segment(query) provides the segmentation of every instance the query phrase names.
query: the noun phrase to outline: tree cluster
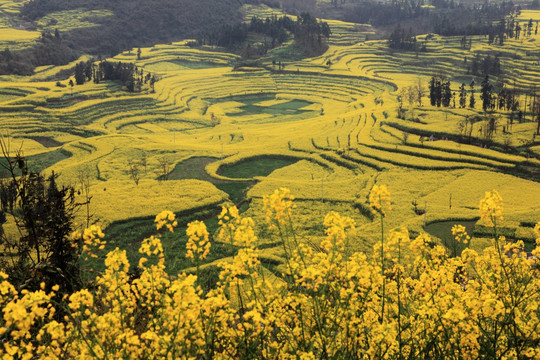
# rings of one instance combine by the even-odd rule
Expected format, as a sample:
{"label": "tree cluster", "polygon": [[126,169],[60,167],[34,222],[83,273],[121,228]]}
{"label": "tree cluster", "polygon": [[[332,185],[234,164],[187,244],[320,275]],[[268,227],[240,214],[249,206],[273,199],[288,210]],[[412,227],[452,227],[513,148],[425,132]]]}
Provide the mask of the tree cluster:
{"label": "tree cluster", "polygon": [[489,80],[489,76],[486,75],[481,84],[481,93],[480,97],[482,100],[482,107],[484,111],[491,110],[495,109],[495,103],[493,95],[493,86]]}
{"label": "tree cluster", "polygon": [[251,20],[249,27],[249,31],[250,31],[266,35],[271,39],[272,49],[276,45],[282,43],[286,41],[290,33],[294,32],[295,28],[295,23],[290,17],[286,16],[279,17],[273,16],[272,18],[268,17],[264,20],[258,17],[254,16]]}
{"label": "tree cluster", "polygon": [[497,130],[500,125],[500,119],[490,114],[489,115],[483,116],[475,115],[477,116],[469,116],[465,117],[462,121],[458,122],[458,130],[462,141],[470,143],[472,142],[473,134],[473,130],[475,130],[475,124],[479,123],[480,124],[477,128],[477,132],[478,136],[483,138],[489,142],[493,139],[494,134],[496,134]]}
{"label": "tree cluster", "polygon": [[347,21],[366,24],[367,23],[376,26],[386,26],[398,23],[405,20],[428,16],[429,10],[423,6],[424,0],[404,0],[400,1],[394,0],[386,2],[382,2],[373,0],[369,0],[356,3],[343,17]]}
{"label": "tree cluster", "polygon": [[[513,16],[508,20],[502,19],[497,26],[499,37],[505,36],[507,38],[512,38],[517,40],[522,37],[527,38],[531,37],[534,32],[535,36],[538,32],[538,20],[534,24],[531,18],[526,24],[522,26],[518,20]],[[494,41],[494,35],[490,35],[490,43]]]}
{"label": "tree cluster", "polygon": [[323,52],[326,48],[326,41],[329,37],[331,33],[329,25],[325,22],[319,21],[309,13],[302,13],[295,21],[291,18],[287,16],[277,17],[268,17],[264,20],[253,16],[249,24],[241,23],[237,23],[233,25],[223,25],[220,29],[209,35],[205,36],[200,39],[201,43],[220,46],[232,49],[238,48],[241,44],[245,42],[250,32],[264,35],[265,39],[265,43],[255,50],[251,44],[247,44],[244,49],[244,55],[249,58],[253,55],[260,56],[264,55],[268,49],[274,48],[287,40],[291,33],[294,37],[296,44],[302,48],[309,54],[317,54]]}
{"label": "tree cluster", "polygon": [[499,58],[496,54],[495,56],[489,55],[483,57],[478,53],[476,53],[471,62],[470,66],[467,67],[468,72],[474,75],[481,76],[491,75],[496,76],[500,76],[502,72],[501,63]]}
{"label": "tree cluster", "polygon": [[[391,49],[404,50],[411,51],[415,51],[419,50],[419,45],[417,41],[416,37],[413,33],[411,28],[406,32],[399,24],[390,35],[388,40],[388,44]],[[425,50],[425,47],[422,49]]]}
{"label": "tree cluster", "polygon": [[[241,22],[234,24],[226,24],[212,33],[200,39],[200,42],[211,45],[215,45],[233,49],[246,40],[249,32],[265,35],[265,50],[275,47],[288,39],[290,33],[294,33],[297,24],[288,16],[279,17],[275,16],[264,19],[254,16],[248,24]],[[266,43],[266,37],[268,37],[268,43]]]}
{"label": "tree cluster", "polygon": [[494,35],[504,33],[504,27],[498,26],[492,24],[519,10],[512,1],[504,1],[499,3],[495,2],[473,3],[461,2],[448,7],[443,11],[432,11],[433,32],[437,33],[444,36],[475,35],[487,35],[492,34]]}
{"label": "tree cluster", "polygon": [[518,111],[519,109],[519,103],[517,99],[515,90],[511,90],[503,85],[498,93],[497,92],[495,103],[496,107],[501,110]]}
{"label": "tree cluster", "polygon": [[153,92],[155,83],[158,77],[147,71],[146,74],[142,68],[138,68],[135,64],[126,62],[117,62],[105,61],[95,62],[91,60],[76,64],[74,77],[77,85],[81,85],[88,81],[94,81],[94,83],[99,83],[107,80],[120,82],[130,92],[140,92],[144,84],[148,84]]}
{"label": "tree cluster", "polygon": [[302,13],[297,19],[296,25],[294,29],[294,38],[297,43],[309,52],[313,54],[320,53],[326,50],[326,41],[332,33],[327,22],[319,21],[314,17],[308,13]]}
{"label": "tree cluster", "polygon": [[429,92],[430,102],[432,106],[442,107],[449,107],[453,96],[450,86],[450,81],[438,76],[433,76],[429,83]]}
{"label": "tree cluster", "polygon": [[410,24],[415,19],[415,33],[435,33],[447,36],[470,35],[488,35],[493,23],[520,9],[510,1],[496,2],[473,2],[449,0],[439,0],[429,1],[434,7],[425,7],[425,0],[398,0],[384,1],[368,0],[354,3],[344,16],[344,20],[359,23],[367,23],[380,27],[388,27],[405,21]]}

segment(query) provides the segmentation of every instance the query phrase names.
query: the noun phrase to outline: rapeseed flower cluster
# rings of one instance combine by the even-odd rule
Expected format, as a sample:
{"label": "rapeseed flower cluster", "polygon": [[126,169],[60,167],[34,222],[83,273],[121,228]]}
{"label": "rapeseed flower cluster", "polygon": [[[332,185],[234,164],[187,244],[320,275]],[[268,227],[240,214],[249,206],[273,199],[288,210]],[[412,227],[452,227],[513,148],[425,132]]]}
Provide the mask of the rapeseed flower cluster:
{"label": "rapeseed flower cluster", "polygon": [[502,199],[499,193],[495,190],[492,191],[485,193],[485,197],[481,200],[479,205],[481,218],[487,226],[495,226],[497,222],[503,221],[502,212],[503,205]]}
{"label": "rapeseed flower cluster", "polygon": [[375,184],[372,188],[369,195],[369,205],[373,213],[374,214],[379,213],[383,216],[386,216],[386,212],[391,211],[391,205],[390,194],[387,189],[386,185],[379,185]]}
{"label": "rapeseed flower cluster", "polygon": [[270,226],[276,229],[279,225],[283,225],[287,223],[291,217],[292,213],[292,209],[296,206],[293,204],[294,196],[290,195],[290,190],[286,188],[279,188],[281,189],[275,190],[273,194],[269,196],[264,196],[263,200],[264,206],[264,210],[266,214],[266,222],[272,225]]}
{"label": "rapeseed flower cluster", "polygon": [[[462,227],[454,227],[454,235],[465,248],[455,256],[424,233],[413,237],[406,228],[391,229],[372,254],[351,253],[348,244],[355,235],[355,221],[332,211],[324,219],[326,239],[318,246],[295,237],[292,198],[283,188],[266,199],[270,223],[284,244],[284,261],[273,275],[263,267],[253,220],[241,216],[233,205],[225,207],[220,217],[220,237],[236,246],[235,256],[221,260],[219,279],[212,290],[202,291],[199,276],[185,273],[170,277],[165,271],[163,248],[159,236],[151,236],[141,243],[140,252],[143,256],[137,276],[132,276],[125,250],[115,249],[105,257],[106,270],[97,277],[93,286],[67,295],[60,301],[54,300],[57,286],[51,292],[16,290],[5,273],[0,272],[0,359],[15,359],[323,359],[540,359],[540,248],[533,249],[531,258],[523,249],[523,242],[510,242],[498,236],[495,226],[493,245],[478,253],[463,242],[468,236]],[[189,223],[187,234],[192,243],[186,250],[196,256],[206,253],[211,236],[202,222]],[[157,226],[173,225],[175,218],[162,212]],[[503,209],[490,206],[480,209],[499,219]],[[384,205],[390,196],[385,189],[372,199]],[[540,223],[535,226],[536,236],[540,238]],[[62,320],[56,315],[59,308],[65,316]],[[486,202],[493,201],[493,194],[488,192]]]}
{"label": "rapeseed flower cluster", "polygon": [[451,230],[452,236],[453,236],[453,240],[449,247],[451,248],[453,256],[457,256],[459,252],[463,250],[469,243],[472,238],[468,235],[465,227],[461,225],[454,225]]}
{"label": "rapeseed flower cluster", "polygon": [[156,224],[157,230],[159,230],[163,227],[165,227],[171,232],[173,232],[175,227],[178,225],[177,221],[175,220],[176,216],[173,212],[169,211],[162,211],[161,213],[157,215],[154,221]]}
{"label": "rapeseed flower cluster", "polygon": [[328,252],[333,248],[338,249],[341,251],[345,251],[346,245],[346,241],[348,238],[347,233],[355,231],[355,224],[354,220],[348,217],[342,217],[338,212],[331,211],[325,216],[323,224],[326,227],[325,232],[327,237],[320,246]]}
{"label": "rapeseed flower cluster", "polygon": [[79,256],[83,256],[84,260],[88,260],[88,258],[98,258],[98,252],[104,249],[107,241],[103,240],[105,235],[102,231],[101,227],[96,225],[92,225],[91,227],[84,230],[82,234],[77,230],[72,233],[71,237],[73,241],[72,246],[77,247],[81,250]]}
{"label": "rapeseed flower cluster", "polygon": [[188,224],[186,231],[186,235],[188,236],[188,241],[186,245],[187,250],[186,254],[186,258],[189,258],[193,260],[193,262],[197,262],[206,258],[210,251],[211,244],[209,241],[209,235],[205,223],[200,221],[195,221]]}
{"label": "rapeseed flower cluster", "polygon": [[233,205],[226,205],[222,207],[222,210],[218,217],[219,220],[218,223],[220,227],[218,235],[218,238],[223,242],[229,243],[234,241],[234,233],[238,224],[239,220],[239,213],[237,208]]}
{"label": "rapeseed flower cluster", "polygon": [[461,225],[454,225],[451,230],[452,234],[453,235],[456,242],[461,243],[466,245],[470,241],[470,237],[467,233],[465,227]]}

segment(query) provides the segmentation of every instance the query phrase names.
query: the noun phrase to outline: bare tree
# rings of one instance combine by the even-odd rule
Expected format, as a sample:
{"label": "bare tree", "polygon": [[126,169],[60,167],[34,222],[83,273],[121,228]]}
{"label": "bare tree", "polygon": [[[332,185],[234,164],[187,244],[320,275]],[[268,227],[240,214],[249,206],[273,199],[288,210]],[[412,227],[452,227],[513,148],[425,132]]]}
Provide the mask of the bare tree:
{"label": "bare tree", "polygon": [[130,178],[134,181],[137,186],[140,180],[140,171],[139,164],[138,162],[134,162],[130,160],[128,160],[128,171]]}
{"label": "bare tree", "polygon": [[417,94],[417,90],[415,86],[410,86],[406,88],[407,96],[407,98],[409,105],[412,105],[415,100],[416,100],[418,96]]}
{"label": "bare tree", "polygon": [[79,184],[82,189],[77,192],[84,197],[84,201],[77,205],[85,205],[86,215],[86,228],[90,228],[92,216],[90,213],[90,202],[92,198],[90,191],[91,182],[92,176],[90,169],[86,167],[87,168],[79,169],[77,173],[77,177]]}
{"label": "bare tree", "polygon": [[141,156],[140,163],[141,166],[144,167],[144,170],[146,176],[147,170],[148,160],[147,155],[145,151],[143,151]]}
{"label": "bare tree", "polygon": [[405,131],[402,132],[403,140],[402,138],[402,143],[405,144],[407,143],[409,137],[409,133]]}
{"label": "bare tree", "polygon": [[482,131],[483,135],[486,140],[492,140],[493,136],[496,132],[497,128],[499,124],[499,119],[492,116],[491,116],[486,119],[486,124],[480,129],[484,130]]}
{"label": "bare tree", "polygon": [[416,99],[418,103],[419,106],[422,106],[422,99],[425,95],[426,94],[426,90],[422,82],[422,81],[421,77],[418,77],[416,87]]}
{"label": "bare tree", "polygon": [[164,157],[162,157],[158,159],[159,165],[159,179],[162,180],[167,180],[170,172],[171,172],[171,164],[170,160],[163,156]]}

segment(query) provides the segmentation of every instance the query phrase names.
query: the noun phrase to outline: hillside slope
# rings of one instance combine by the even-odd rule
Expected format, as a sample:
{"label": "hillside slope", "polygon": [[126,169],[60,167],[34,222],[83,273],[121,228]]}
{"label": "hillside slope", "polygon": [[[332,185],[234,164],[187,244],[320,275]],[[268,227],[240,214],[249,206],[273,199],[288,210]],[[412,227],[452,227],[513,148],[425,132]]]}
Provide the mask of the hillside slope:
{"label": "hillside slope", "polygon": [[34,22],[49,14],[78,9],[82,11],[101,10],[109,10],[115,15],[90,19],[96,23],[102,25],[91,29],[76,29],[64,34],[64,40],[73,48],[87,53],[109,55],[117,53],[128,48],[172,41],[186,38],[206,36],[224,24],[237,21],[241,18],[238,9],[247,1],[241,0],[157,0],[150,1],[142,0],[119,0],[115,1],[97,0],[33,0],[24,5],[21,11],[21,16],[26,20]]}

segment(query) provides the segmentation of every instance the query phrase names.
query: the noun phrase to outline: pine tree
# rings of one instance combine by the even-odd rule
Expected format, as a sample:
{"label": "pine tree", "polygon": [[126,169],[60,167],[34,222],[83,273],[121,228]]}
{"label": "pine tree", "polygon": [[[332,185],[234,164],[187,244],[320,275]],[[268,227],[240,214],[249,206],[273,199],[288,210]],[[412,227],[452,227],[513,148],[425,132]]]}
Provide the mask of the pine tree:
{"label": "pine tree", "polygon": [[489,77],[487,74],[486,76],[482,82],[481,94],[481,98],[483,102],[482,106],[484,111],[488,111],[487,110],[492,108],[493,102],[493,93],[492,95],[493,87],[489,81]]}
{"label": "pine tree", "polygon": [[475,104],[476,102],[474,94],[474,82],[471,82],[470,86],[470,90],[471,94],[470,93],[469,107],[471,108],[475,108]]}
{"label": "pine tree", "polygon": [[434,76],[432,76],[432,77],[429,84],[430,98],[430,104],[433,106],[437,105],[436,104],[436,81]]}
{"label": "pine tree", "polygon": [[437,107],[440,107],[442,103],[443,94],[442,89],[442,79],[438,78],[437,78],[435,82],[435,89],[436,103]]}
{"label": "pine tree", "polygon": [[85,83],[86,79],[85,68],[86,67],[84,62],[79,62],[81,63],[77,63],[75,67],[75,81],[77,85],[81,85]]}
{"label": "pine tree", "polygon": [[452,94],[450,86],[450,81],[446,81],[446,82],[441,83],[441,100],[442,106],[447,107],[449,107],[452,98]]}
{"label": "pine tree", "polygon": [[466,106],[466,97],[467,97],[464,83],[462,83],[460,87],[459,102],[460,109],[461,108],[465,108]]}

